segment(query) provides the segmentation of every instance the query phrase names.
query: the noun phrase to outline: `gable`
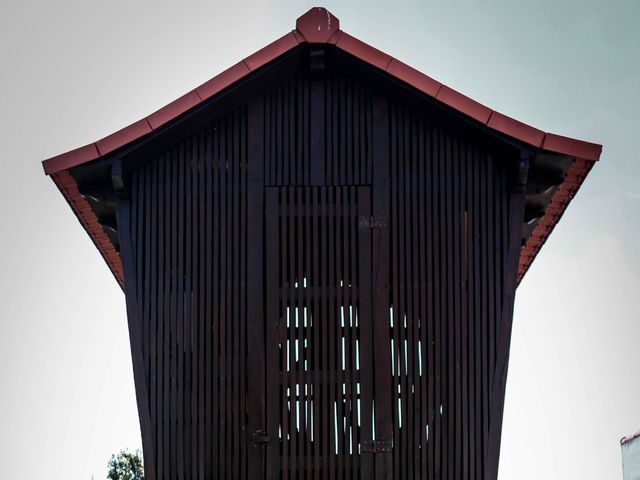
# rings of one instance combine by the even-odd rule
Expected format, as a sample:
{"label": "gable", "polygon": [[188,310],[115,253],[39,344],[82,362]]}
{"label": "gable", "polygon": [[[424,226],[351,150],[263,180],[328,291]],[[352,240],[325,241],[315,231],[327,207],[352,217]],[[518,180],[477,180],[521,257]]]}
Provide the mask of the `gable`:
{"label": "gable", "polygon": [[[116,243],[117,234],[110,209],[111,164],[120,159],[127,168],[134,169],[210,123],[213,116],[222,115],[242,102],[271,88],[275,89],[273,105],[287,96],[276,90],[289,88],[283,82],[294,82],[297,89],[303,92],[305,79],[300,73],[318,68],[318,52],[324,51],[328,78],[326,91],[333,102],[336,95],[370,95],[371,91],[384,92],[389,99],[425,117],[431,122],[484,148],[526,152],[532,159],[533,179],[527,186],[528,204],[523,233],[524,246],[519,272],[521,278],[600,154],[601,146],[542,132],[483,106],[340,30],[338,20],[323,9],[313,9],[297,21],[297,29],[141,121],[94,143],[43,162],[46,173],[50,174],[107,261],[121,284],[122,280]],[[357,166],[344,161],[342,150],[324,152],[330,165],[324,165],[325,174],[342,182],[360,182],[367,179],[367,149],[356,143],[341,145],[357,162]],[[340,124],[348,106],[326,103],[337,118],[324,133],[335,148],[334,138],[366,137],[366,107],[351,123]],[[308,158],[295,156],[304,163],[269,163],[267,175],[275,175],[271,181],[277,182],[288,176],[310,179],[315,162]],[[293,155],[301,140],[296,138],[305,130],[296,129],[279,147],[275,139],[271,148],[279,148],[283,155]],[[349,81],[331,77],[332,68],[357,81],[352,85]],[[293,105],[305,106],[305,101]],[[282,110],[282,119],[288,114]]]}

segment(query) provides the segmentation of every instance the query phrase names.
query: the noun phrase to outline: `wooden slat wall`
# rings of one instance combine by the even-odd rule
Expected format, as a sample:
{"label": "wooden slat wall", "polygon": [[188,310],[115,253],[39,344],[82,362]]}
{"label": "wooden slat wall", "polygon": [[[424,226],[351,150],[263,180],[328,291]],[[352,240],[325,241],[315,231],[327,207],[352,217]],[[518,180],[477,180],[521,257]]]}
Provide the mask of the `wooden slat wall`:
{"label": "wooden slat wall", "polygon": [[138,326],[149,417],[144,454],[150,479],[260,478],[339,479],[480,479],[495,468],[486,466],[491,421],[492,386],[503,384],[493,378],[499,354],[501,318],[513,295],[508,285],[510,192],[506,164],[445,128],[334,72],[310,79],[301,72],[187,138],[133,173],[127,219],[131,240],[127,295],[134,296]]}
{"label": "wooden slat wall", "polygon": [[274,292],[267,296],[267,330],[278,333],[267,341],[267,355],[273,368],[267,380],[267,404],[279,406],[271,413],[278,418],[272,424],[270,433],[273,439],[268,448],[273,450],[268,478],[297,479],[369,479],[372,474],[372,458],[359,455],[364,441],[371,440],[372,407],[371,290],[370,260],[371,256],[371,234],[369,228],[359,223],[370,218],[370,190],[366,187],[284,187],[267,189],[267,258],[277,259],[267,265],[267,282]]}
{"label": "wooden slat wall", "polygon": [[[371,185],[372,152],[371,148],[372,126],[372,104],[370,91],[345,77],[329,73],[323,81],[325,106],[323,114],[325,118],[324,147],[327,155],[319,160],[325,164],[319,166],[326,185]],[[270,186],[285,185],[305,185],[318,184],[313,178],[311,164],[311,125],[312,121],[311,82],[306,76],[298,75],[290,78],[267,93],[265,105],[265,183]]]}
{"label": "wooden slat wall", "polygon": [[509,191],[505,166],[487,153],[408,110],[391,104],[390,118],[391,210],[391,296],[389,310],[393,380],[393,479],[421,478],[472,479],[484,478],[483,454],[489,427],[490,393],[495,369],[497,327],[501,313],[509,235],[508,226]]}
{"label": "wooden slat wall", "polygon": [[247,247],[246,112],[239,109],[188,138],[132,174],[131,230],[142,334],[142,346],[149,400],[157,479],[198,478],[246,478],[247,461],[246,434],[246,397]]}

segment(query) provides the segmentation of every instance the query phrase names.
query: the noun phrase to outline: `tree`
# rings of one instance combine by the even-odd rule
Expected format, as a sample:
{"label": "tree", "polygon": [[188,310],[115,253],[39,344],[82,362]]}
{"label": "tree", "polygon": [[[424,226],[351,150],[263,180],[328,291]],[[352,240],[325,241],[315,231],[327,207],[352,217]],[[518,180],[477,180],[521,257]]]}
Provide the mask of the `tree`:
{"label": "tree", "polygon": [[112,455],[108,463],[108,467],[107,480],[144,480],[144,473],[142,455],[139,449],[132,452],[126,450],[122,450],[117,454]]}

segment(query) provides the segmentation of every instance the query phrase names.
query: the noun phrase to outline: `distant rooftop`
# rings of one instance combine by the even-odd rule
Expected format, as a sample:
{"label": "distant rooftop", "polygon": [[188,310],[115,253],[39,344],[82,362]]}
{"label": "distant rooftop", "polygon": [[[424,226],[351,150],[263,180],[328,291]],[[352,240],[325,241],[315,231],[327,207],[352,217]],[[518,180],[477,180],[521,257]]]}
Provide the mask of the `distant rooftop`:
{"label": "distant rooftop", "polygon": [[620,442],[622,446],[623,445],[632,441],[638,438],[640,438],[640,431],[639,431],[635,433],[635,434],[624,437],[623,437]]}

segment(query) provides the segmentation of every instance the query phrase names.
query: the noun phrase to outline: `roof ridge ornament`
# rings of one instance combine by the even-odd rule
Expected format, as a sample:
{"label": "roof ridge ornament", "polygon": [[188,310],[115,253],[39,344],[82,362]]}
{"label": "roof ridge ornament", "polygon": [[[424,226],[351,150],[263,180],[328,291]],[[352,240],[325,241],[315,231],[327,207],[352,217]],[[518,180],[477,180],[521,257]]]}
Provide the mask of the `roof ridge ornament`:
{"label": "roof ridge ornament", "polygon": [[331,43],[332,38],[336,33],[340,31],[339,19],[332,14],[324,7],[313,7],[308,11],[297,19],[296,24],[296,31],[303,36],[308,43]]}

